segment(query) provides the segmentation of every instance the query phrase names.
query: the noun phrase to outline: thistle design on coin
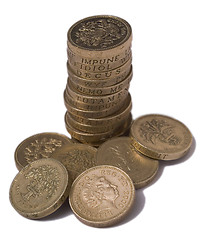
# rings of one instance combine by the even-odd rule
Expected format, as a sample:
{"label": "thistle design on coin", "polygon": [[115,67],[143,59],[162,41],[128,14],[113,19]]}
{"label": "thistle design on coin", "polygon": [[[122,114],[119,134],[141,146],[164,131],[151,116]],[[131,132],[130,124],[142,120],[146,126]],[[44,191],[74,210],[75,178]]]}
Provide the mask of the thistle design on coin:
{"label": "thistle design on coin", "polygon": [[25,159],[26,159],[28,163],[32,162],[41,158],[49,158],[54,151],[62,146],[62,141],[57,139],[51,138],[50,139],[46,138],[42,138],[41,140],[37,139],[30,143],[29,146],[26,147],[24,151]]}
{"label": "thistle design on coin", "polygon": [[175,127],[169,124],[165,121],[163,120],[153,119],[150,121],[146,121],[145,123],[141,124],[140,131],[140,136],[147,142],[151,142],[152,144],[156,144],[156,141],[160,141],[160,142],[169,144],[170,145],[178,145],[181,141],[179,137],[175,135],[174,127],[175,129]]}

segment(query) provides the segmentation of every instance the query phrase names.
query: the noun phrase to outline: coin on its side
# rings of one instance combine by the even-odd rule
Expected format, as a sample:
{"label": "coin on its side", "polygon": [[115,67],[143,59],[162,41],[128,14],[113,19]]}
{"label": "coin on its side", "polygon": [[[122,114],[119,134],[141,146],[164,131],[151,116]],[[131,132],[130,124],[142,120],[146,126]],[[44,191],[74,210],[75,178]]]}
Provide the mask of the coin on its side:
{"label": "coin on its side", "polygon": [[173,118],[164,115],[154,114],[148,114],[150,115],[145,115],[138,118],[134,121],[131,127],[130,134],[134,147],[139,151],[145,155],[155,159],[164,160],[174,160],[179,158],[183,156],[187,153],[191,146],[192,142],[192,135],[188,128],[181,122]]}
{"label": "coin on its side", "polygon": [[122,170],[113,166],[103,165],[91,168],[85,171],[76,178],[72,186],[69,197],[69,202],[72,210],[75,214],[78,219],[84,223],[91,226],[96,227],[107,227],[115,224],[124,218],[130,210],[133,204],[135,195],[135,189],[132,181],[128,175]]}
{"label": "coin on its side", "polygon": [[53,152],[60,148],[62,146],[66,144],[71,144],[74,142],[66,136],[62,134],[46,132],[44,133],[40,133],[27,138],[20,143],[17,147],[14,154],[15,158],[15,162],[18,170],[20,170],[25,166],[30,163],[31,163],[36,160],[43,158],[50,158]]}
{"label": "coin on its side", "polygon": [[129,175],[132,180],[134,184],[136,189],[138,189],[147,186],[154,178],[158,170],[159,166],[159,161],[149,158],[137,152],[131,143],[131,139],[128,137],[118,137],[109,140],[105,142],[98,148],[97,153],[97,165],[104,165],[106,164],[118,167],[124,171]]}
{"label": "coin on its side", "polygon": [[46,159],[41,159],[33,162],[22,169],[16,176],[11,184],[9,196],[10,196],[10,201],[15,210],[24,217],[32,219],[38,219],[49,215],[58,209],[66,199],[68,194],[67,188],[68,184],[68,172],[61,162],[48,158]]}
{"label": "coin on its side", "polygon": [[77,143],[72,144],[74,145],[65,145],[52,154],[52,158],[58,160],[65,166],[68,171],[71,182],[73,182],[76,177],[81,173],[87,169],[91,167],[96,166],[96,155],[97,149],[91,146]]}

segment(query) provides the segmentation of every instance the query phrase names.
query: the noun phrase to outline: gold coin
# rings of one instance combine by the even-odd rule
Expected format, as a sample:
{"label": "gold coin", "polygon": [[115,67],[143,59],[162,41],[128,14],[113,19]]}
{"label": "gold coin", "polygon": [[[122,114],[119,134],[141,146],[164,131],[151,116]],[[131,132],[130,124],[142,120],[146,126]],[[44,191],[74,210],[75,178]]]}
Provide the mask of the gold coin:
{"label": "gold coin", "polygon": [[179,158],[183,156],[187,153],[191,146],[192,142],[192,135],[189,130],[184,124],[177,120],[173,118],[167,116],[155,114],[151,114],[149,115],[145,115],[140,117],[134,121],[131,127],[130,135],[132,138],[133,144],[137,150],[147,156],[151,157],[155,159],[164,160],[174,160]]}
{"label": "gold coin", "polygon": [[109,95],[101,96],[91,96],[85,95],[76,91],[77,90],[73,89],[69,82],[68,83],[66,87],[66,90],[72,98],[76,101],[81,102],[88,105],[102,105],[114,102],[118,100],[121,100],[123,97],[124,96],[126,97],[128,95],[129,85],[124,88],[120,91]]}
{"label": "gold coin", "polygon": [[123,119],[122,120],[115,123],[116,124],[104,125],[98,126],[94,126],[83,124],[80,123],[75,120],[71,117],[69,113],[66,113],[65,119],[72,127],[77,129],[78,130],[82,131],[86,133],[95,133],[93,134],[100,133],[104,133],[113,130],[117,128],[121,125],[127,120]]}
{"label": "gold coin", "polygon": [[64,101],[64,103],[67,109],[71,114],[85,118],[100,118],[109,116],[114,113],[121,109],[123,105],[123,101],[119,101],[119,103],[118,104],[114,104],[113,103],[112,108],[107,108],[100,110],[100,109],[96,111],[84,110],[79,108],[75,106],[71,103],[69,102],[67,98],[65,98]]}
{"label": "gold coin", "polygon": [[77,177],[72,186],[69,197],[69,202],[72,210],[80,221],[88,225],[95,227],[107,227],[115,224],[123,219],[131,209],[133,205],[135,196],[135,189],[132,181],[126,173],[120,169],[115,167],[106,165],[102,166],[104,165],[91,168],[85,171]]}
{"label": "gold coin", "polygon": [[108,95],[119,92],[120,91],[126,87],[128,87],[132,78],[132,72],[130,72],[130,74],[122,81],[114,85],[107,87],[103,87],[97,88],[99,87],[92,88],[88,86],[89,87],[80,86],[82,85],[78,84],[72,80],[73,79],[68,78],[68,82],[70,82],[70,85],[77,91],[83,94],[88,95],[97,96]]}
{"label": "gold coin", "polygon": [[54,158],[59,161],[65,166],[68,171],[69,177],[72,183],[76,177],[81,173],[87,169],[91,167],[96,166],[96,155],[97,149],[91,146],[83,144],[77,143],[75,143],[71,145],[65,145],[62,147],[52,155],[52,158]]}
{"label": "gold coin", "polygon": [[119,67],[126,63],[132,57],[131,44],[127,49],[123,49],[123,51],[117,54],[111,55],[106,58],[92,58],[88,57],[80,56],[74,53],[73,52],[68,46],[67,50],[67,53],[69,62],[72,67],[72,68],[81,69],[79,70],[84,69],[89,72],[96,72],[109,71]]}
{"label": "gold coin", "polygon": [[103,88],[111,86],[116,84],[122,81],[126,78],[131,74],[132,74],[132,65],[131,65],[125,69],[123,70],[125,71],[121,72],[116,76],[112,78],[108,79],[100,79],[102,80],[94,79],[90,79],[82,78],[76,75],[69,65],[67,67],[69,79],[70,78],[74,83],[86,88]]}
{"label": "gold coin", "polygon": [[70,139],[66,136],[62,134],[54,133],[39,133],[23,140],[17,147],[14,154],[15,158],[15,162],[18,170],[20,170],[25,166],[30,163],[31,163],[36,160],[43,158],[51,158],[52,153],[57,150],[61,147],[66,144],[71,144],[73,143],[71,139]]}
{"label": "gold coin", "polygon": [[68,193],[67,189],[68,181],[68,174],[66,169],[60,162],[53,159],[45,158],[33,162],[29,164],[25,167],[17,174],[12,183],[10,189],[10,201],[15,210],[24,217],[32,219],[38,219],[46,216],[52,213],[58,209],[66,199]]}
{"label": "gold coin", "polygon": [[86,118],[72,114],[69,111],[68,113],[72,119],[73,118],[76,121],[83,124],[94,126],[105,126],[117,123],[117,122],[121,122],[123,119],[127,119],[128,116],[132,108],[131,94],[128,94],[127,98],[124,100],[123,105],[118,111],[111,115],[106,117],[98,118]]}
{"label": "gold coin", "polygon": [[[64,101],[67,102],[68,102],[77,108],[84,110],[93,111],[101,111],[107,109],[116,111],[114,107],[120,108],[120,103],[124,101],[127,97],[128,93],[126,90],[124,92],[120,91],[118,95],[117,97],[117,93],[114,95],[108,95],[111,96],[107,98],[104,96],[99,96],[92,98],[90,95],[89,97],[85,95],[81,94],[81,98],[80,95],[77,95],[77,99],[72,97],[71,96],[68,90],[69,89],[68,86],[67,86],[64,93]],[[95,102],[97,103],[101,103],[99,104],[95,104]],[[93,103],[93,104],[91,103],[92,101]],[[79,99],[81,100],[76,100]],[[106,101],[107,99],[107,103]]]}
{"label": "gold coin", "polygon": [[132,59],[130,59],[123,65],[122,65],[119,67],[112,70],[99,72],[89,72],[83,69],[78,69],[73,66],[70,65],[69,60],[67,63],[67,68],[72,69],[73,73],[79,77],[91,80],[93,79],[96,80],[105,80],[105,79],[109,81],[110,80],[117,77],[122,73],[128,69],[130,69],[131,63],[132,63]]}
{"label": "gold coin", "polygon": [[130,114],[127,120],[121,125],[117,127],[116,128],[103,133],[87,133],[74,128],[69,124],[68,119],[65,119],[65,123],[67,131],[69,132],[72,137],[78,140],[82,143],[94,145],[99,144],[104,142],[108,139],[113,137],[122,135],[125,131],[126,133],[127,128],[129,128],[132,121],[132,115]]}
{"label": "gold coin", "polygon": [[104,164],[115,166],[123,170],[129,175],[133,182],[136,189],[142,188],[150,183],[153,179],[158,171],[159,163],[158,161],[147,157],[141,154],[135,150],[131,143],[131,139],[128,137],[120,137],[114,138],[109,140],[105,142],[98,148],[97,155],[97,165],[106,165]]}
{"label": "gold coin", "polygon": [[68,46],[74,53],[85,57],[98,58],[100,57],[101,59],[108,56],[111,56],[111,54],[118,54],[131,45],[132,37],[132,32],[131,27],[128,22],[118,17],[106,15],[101,15],[97,16],[92,16],[81,20],[72,25],[68,32]]}

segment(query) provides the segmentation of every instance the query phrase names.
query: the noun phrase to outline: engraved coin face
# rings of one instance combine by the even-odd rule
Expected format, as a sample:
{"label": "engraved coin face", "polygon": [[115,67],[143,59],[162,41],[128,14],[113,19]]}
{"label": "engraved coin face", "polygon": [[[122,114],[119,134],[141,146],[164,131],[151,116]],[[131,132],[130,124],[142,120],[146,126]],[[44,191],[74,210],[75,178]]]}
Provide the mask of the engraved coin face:
{"label": "engraved coin face", "polygon": [[70,180],[72,181],[81,173],[87,169],[91,167],[96,166],[96,155],[97,149],[91,146],[82,144],[75,143],[72,145],[66,145],[62,147],[52,155],[52,158],[54,158],[59,161],[65,166],[68,171]]}
{"label": "engraved coin face", "polygon": [[129,24],[124,20],[120,18],[112,16],[107,16],[101,15],[103,16],[95,16],[86,18],[81,20],[76,23],[69,29],[68,34],[68,41],[73,45],[83,49],[90,50],[105,50],[113,48],[118,46],[124,43],[130,38],[131,34],[131,28]]}
{"label": "engraved coin face", "polygon": [[70,205],[73,211],[79,220],[88,225],[96,227],[105,227],[113,225],[119,221],[128,213],[131,208],[133,204],[135,195],[135,191],[133,183],[129,176],[125,172],[118,168],[111,166],[105,165],[94,167],[87,170],[77,177],[72,186],[70,193],[69,199]]}
{"label": "engraved coin face", "polygon": [[38,219],[46,216],[52,213],[58,209],[65,200],[67,196],[68,174],[66,169],[60,162],[53,159],[41,159],[33,162],[25,167],[17,174],[12,183],[10,189],[10,202],[17,212],[25,217],[32,219]]}
{"label": "engraved coin face", "polygon": [[30,163],[31,163],[36,160],[43,158],[50,158],[53,152],[57,151],[59,148],[66,144],[70,144],[74,142],[66,136],[61,134],[55,133],[41,133],[32,136],[26,139],[20,143],[16,149],[15,154],[15,162],[18,169],[19,170],[20,170],[25,166]]}
{"label": "engraved coin face", "polygon": [[189,130],[184,124],[177,120],[173,118],[167,116],[155,114],[145,115],[135,120],[132,124],[130,134],[133,140],[133,144],[137,150],[146,155],[153,158],[163,160],[174,160],[179,158],[183,156],[187,153],[191,146],[192,142],[192,135]]}
{"label": "engraved coin face", "polygon": [[133,182],[136,189],[142,188],[147,185],[152,181],[158,170],[159,162],[156,160],[151,159],[137,152],[131,143],[131,139],[128,137],[120,137],[114,138],[109,140],[104,143],[98,148],[97,155],[97,165],[102,165],[106,164],[115,166],[125,171],[129,175]]}

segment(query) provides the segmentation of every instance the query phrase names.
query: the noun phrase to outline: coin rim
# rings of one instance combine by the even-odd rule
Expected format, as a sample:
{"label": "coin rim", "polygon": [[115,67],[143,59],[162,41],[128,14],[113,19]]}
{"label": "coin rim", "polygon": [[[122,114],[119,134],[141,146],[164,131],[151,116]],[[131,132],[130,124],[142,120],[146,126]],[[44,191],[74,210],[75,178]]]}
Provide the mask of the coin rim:
{"label": "coin rim", "polygon": [[19,171],[27,165],[24,166],[20,163],[19,158],[17,155],[18,155],[18,151],[23,144],[30,139],[34,137],[37,137],[39,135],[49,135],[47,134],[60,135],[58,136],[62,137],[67,140],[71,140],[69,142],[70,145],[70,142],[73,144],[72,140],[67,136],[66,135],[55,132],[40,132],[42,133],[38,133],[33,135],[26,138],[18,144],[18,145],[15,150],[14,155],[15,162],[16,166]]}
{"label": "coin rim", "polygon": [[[159,169],[159,161],[155,159],[152,159],[147,156],[146,156],[141,153],[134,147],[133,147],[137,154],[141,155],[142,157],[142,154],[145,158],[149,158],[149,161],[153,161],[156,162],[156,169],[151,176],[149,176],[143,180],[141,181],[135,182],[132,180],[134,184],[135,188],[135,189],[139,189],[144,187],[148,185],[148,184],[152,182],[152,181],[156,175]],[[122,139],[129,139],[130,141],[130,145],[131,143],[131,138],[126,136],[121,136],[119,137],[115,137],[108,140],[109,141],[114,141],[120,138],[120,139],[124,140]],[[99,153],[101,149],[101,148],[105,147],[102,145],[106,144],[107,141],[102,144],[101,144],[97,150],[97,156],[96,154],[97,163],[98,165],[98,159],[102,157],[100,155],[98,158]],[[122,170],[126,172],[126,171],[122,169]]]}
{"label": "coin rim", "polygon": [[[167,161],[172,160],[176,160],[182,157],[187,154],[188,150],[189,151],[193,141],[193,137],[192,134],[187,126],[183,123],[175,118],[166,115],[160,114],[145,114],[147,115],[143,115],[134,120],[134,121],[131,126],[130,131],[130,136],[132,139],[132,143],[136,150],[145,155],[151,158],[159,160]],[[188,146],[186,147],[182,150],[181,149],[178,151],[170,153],[171,152],[161,151],[155,151],[157,150],[150,148],[152,147],[148,147],[138,139],[134,136],[134,134],[133,127],[136,121],[136,123],[141,120],[139,119],[145,118],[151,116],[155,116],[163,118],[167,118],[173,121],[175,121],[183,127],[188,133],[188,139],[191,138],[188,141]]]}
{"label": "coin rim", "polygon": [[[102,51],[113,50],[118,47],[127,42],[132,36],[132,29],[130,24],[125,20],[119,17],[111,15],[95,15],[93,16],[89,16],[91,17],[84,18],[74,23],[69,29],[67,33],[68,42],[73,46],[86,51],[91,52],[89,51],[95,52],[95,51],[99,52]],[[119,43],[112,46],[108,47],[104,49],[99,48],[95,49],[92,49],[85,47],[77,45],[73,40],[71,36],[72,31],[74,28],[76,26],[81,23],[85,21],[92,20],[96,19],[97,18],[109,18],[117,20],[117,21],[121,22],[126,26],[127,30],[127,36]]]}
{"label": "coin rim", "polygon": [[[68,196],[69,193],[68,184],[69,179],[67,170],[63,164],[57,160],[52,158],[41,158],[27,165],[18,172],[12,182],[10,186],[9,195],[9,199],[11,204],[16,211],[21,215],[27,218],[32,219],[40,219],[49,215],[56,211],[64,202]],[[39,162],[44,162],[44,165],[46,161],[51,161],[57,164],[63,172],[62,176],[66,177],[65,178],[63,182],[63,185],[61,190],[59,196],[57,196],[57,201],[55,201],[49,206],[45,208],[45,206],[42,210],[38,211],[27,212],[22,209],[17,209],[19,208],[15,205],[13,200],[14,196],[12,196],[13,188],[19,176],[24,174],[24,173],[27,169],[28,168],[34,167],[33,165],[37,164]]]}
{"label": "coin rim", "polygon": [[[133,206],[134,205],[136,192],[134,184],[132,180],[126,172],[121,169],[114,166],[108,165],[100,165],[98,166],[93,167],[89,169],[88,169],[79,175],[75,180],[72,185],[69,196],[69,203],[72,210],[75,215],[79,220],[87,225],[95,227],[108,227],[113,225],[122,220],[130,211]],[[98,168],[102,168],[113,169],[113,168],[117,171],[118,171],[127,177],[128,180],[131,187],[130,199],[128,205],[127,205],[125,210],[116,215],[115,217],[107,220],[98,221],[94,221],[87,219],[82,216],[81,215],[81,211],[79,215],[78,214],[75,210],[73,205],[74,205],[71,199],[75,186],[75,185],[79,180],[79,179],[90,171],[91,171]]]}

